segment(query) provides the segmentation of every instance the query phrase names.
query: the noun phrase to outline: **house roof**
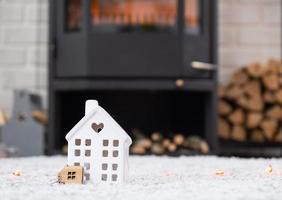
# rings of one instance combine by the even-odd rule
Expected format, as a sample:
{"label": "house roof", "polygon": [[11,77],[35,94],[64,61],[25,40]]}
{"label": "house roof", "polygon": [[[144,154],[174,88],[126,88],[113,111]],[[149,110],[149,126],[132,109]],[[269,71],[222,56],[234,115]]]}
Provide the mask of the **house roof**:
{"label": "house roof", "polygon": [[[94,114],[100,110],[101,111],[105,112],[114,124],[121,128],[123,130],[117,122],[101,107],[98,105],[94,107],[93,107],[91,111],[87,112],[81,120],[69,131],[65,138],[68,142],[82,126],[84,126],[85,123],[90,120],[90,119]],[[128,134],[124,131],[125,137],[126,135],[126,140],[128,140],[131,145],[132,141]]]}

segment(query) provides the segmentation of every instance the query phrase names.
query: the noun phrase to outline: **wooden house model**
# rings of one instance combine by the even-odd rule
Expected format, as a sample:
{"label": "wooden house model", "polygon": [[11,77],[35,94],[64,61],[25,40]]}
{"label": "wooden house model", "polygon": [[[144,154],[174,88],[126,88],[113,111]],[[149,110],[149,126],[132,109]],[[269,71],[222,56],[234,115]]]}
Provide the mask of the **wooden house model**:
{"label": "wooden house model", "polygon": [[82,184],[83,182],[83,173],[84,175],[83,167],[79,166],[66,166],[59,172],[58,177],[58,182],[61,183],[67,184],[71,183]]}

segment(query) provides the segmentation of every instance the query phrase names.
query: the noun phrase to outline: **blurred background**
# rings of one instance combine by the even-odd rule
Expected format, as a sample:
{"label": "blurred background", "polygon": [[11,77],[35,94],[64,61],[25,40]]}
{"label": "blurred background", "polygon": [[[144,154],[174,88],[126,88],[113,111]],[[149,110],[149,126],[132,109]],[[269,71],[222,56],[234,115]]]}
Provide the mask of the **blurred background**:
{"label": "blurred background", "polygon": [[[65,152],[66,146],[65,135],[84,115],[84,103],[86,99],[96,99],[121,125],[135,139],[130,153],[144,155],[148,154],[169,155],[173,156],[184,155],[207,154],[248,156],[282,156],[282,106],[281,21],[281,0],[273,0],[121,0],[0,0],[0,85],[1,131],[3,147],[4,156],[11,155],[27,155],[52,154]],[[26,148],[30,144],[23,142],[28,137],[36,148]]]}

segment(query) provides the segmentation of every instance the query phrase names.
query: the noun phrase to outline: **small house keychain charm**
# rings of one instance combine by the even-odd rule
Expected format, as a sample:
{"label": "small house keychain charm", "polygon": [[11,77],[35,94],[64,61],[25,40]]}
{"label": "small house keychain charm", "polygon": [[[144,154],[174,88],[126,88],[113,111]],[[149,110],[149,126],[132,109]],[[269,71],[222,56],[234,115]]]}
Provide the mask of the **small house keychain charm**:
{"label": "small house keychain charm", "polygon": [[82,166],[84,169],[84,180],[85,182],[89,181],[93,183],[109,182],[110,183],[116,182],[117,183],[122,183],[126,181],[128,174],[128,165],[129,147],[132,142],[131,138],[129,136],[119,125],[103,108],[99,106],[97,100],[87,100],[85,108],[85,115],[70,131],[66,136],[66,140],[68,141],[68,166]]}

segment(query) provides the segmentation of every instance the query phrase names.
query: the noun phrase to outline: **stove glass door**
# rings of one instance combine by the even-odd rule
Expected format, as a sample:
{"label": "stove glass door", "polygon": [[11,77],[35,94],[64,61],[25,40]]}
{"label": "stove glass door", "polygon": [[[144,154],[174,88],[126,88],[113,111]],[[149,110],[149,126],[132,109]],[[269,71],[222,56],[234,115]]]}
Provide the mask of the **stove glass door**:
{"label": "stove glass door", "polygon": [[91,17],[93,29],[95,31],[99,31],[104,30],[108,31],[125,32],[146,32],[169,31],[174,30],[176,26],[177,18],[177,0],[92,0],[91,7]]}

